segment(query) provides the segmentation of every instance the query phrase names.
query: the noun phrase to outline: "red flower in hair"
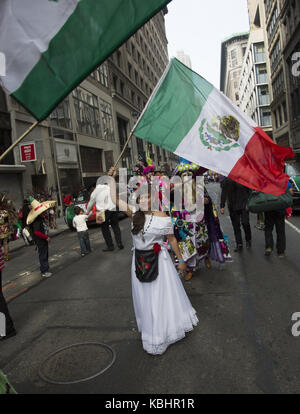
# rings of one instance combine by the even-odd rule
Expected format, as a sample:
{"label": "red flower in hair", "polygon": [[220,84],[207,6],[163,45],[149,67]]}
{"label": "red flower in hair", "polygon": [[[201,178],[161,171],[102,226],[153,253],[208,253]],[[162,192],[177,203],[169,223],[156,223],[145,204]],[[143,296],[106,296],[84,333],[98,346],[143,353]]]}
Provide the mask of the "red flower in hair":
{"label": "red flower in hair", "polygon": [[159,243],[155,243],[153,246],[153,251],[154,249],[155,254],[159,254],[159,253],[161,250],[161,245]]}

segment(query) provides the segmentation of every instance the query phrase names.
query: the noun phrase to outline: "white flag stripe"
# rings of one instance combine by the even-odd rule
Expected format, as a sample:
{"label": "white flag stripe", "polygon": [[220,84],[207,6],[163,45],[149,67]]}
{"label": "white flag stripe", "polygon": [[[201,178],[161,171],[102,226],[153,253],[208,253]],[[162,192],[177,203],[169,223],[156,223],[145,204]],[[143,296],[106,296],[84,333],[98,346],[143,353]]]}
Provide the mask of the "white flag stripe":
{"label": "white flag stripe", "polygon": [[[0,40],[1,48],[0,52],[5,54],[6,60],[6,75],[0,78],[1,84],[11,93],[17,90],[27,76],[40,59],[42,54],[48,49],[51,39],[56,35],[66,22],[75,9],[80,0],[59,0],[58,2],[47,0],[0,0]],[[26,1],[26,7],[20,7],[20,1]],[[31,13],[33,9],[36,13]]]}
{"label": "white flag stripe", "polygon": [[[232,103],[225,95],[221,94],[217,89],[213,89],[208,98],[204,106],[198,119],[191,129],[181,142],[176,149],[175,154],[176,154],[211,170],[217,170],[222,174],[227,176],[239,159],[243,156],[247,145],[254,133],[247,115],[236,107]],[[201,123],[204,117],[210,124],[212,113],[221,117],[231,115],[236,116],[240,123],[240,136],[238,141],[239,147],[230,149],[230,151],[218,151],[212,150],[212,157],[207,157],[207,153],[208,149],[201,143],[199,130]],[[251,119],[251,124],[254,128],[256,125]],[[200,160],[203,160],[202,165]]]}

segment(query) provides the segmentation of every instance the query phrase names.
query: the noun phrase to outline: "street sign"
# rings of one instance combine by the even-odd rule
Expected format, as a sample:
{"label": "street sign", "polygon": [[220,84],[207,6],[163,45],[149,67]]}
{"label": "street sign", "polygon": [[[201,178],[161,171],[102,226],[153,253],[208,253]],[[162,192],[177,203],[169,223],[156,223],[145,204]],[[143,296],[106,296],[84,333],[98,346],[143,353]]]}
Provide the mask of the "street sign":
{"label": "street sign", "polygon": [[36,150],[35,143],[31,142],[26,142],[28,143],[20,144],[20,152],[21,162],[25,162],[36,161]]}

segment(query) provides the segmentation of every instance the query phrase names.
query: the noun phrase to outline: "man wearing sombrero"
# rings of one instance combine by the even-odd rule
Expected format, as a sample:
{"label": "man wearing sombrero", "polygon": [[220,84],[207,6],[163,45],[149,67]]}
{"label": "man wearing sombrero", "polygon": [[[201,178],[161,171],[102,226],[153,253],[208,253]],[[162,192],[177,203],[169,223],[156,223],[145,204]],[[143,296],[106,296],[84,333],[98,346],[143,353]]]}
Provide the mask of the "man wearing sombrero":
{"label": "man wearing sombrero", "polygon": [[43,277],[50,277],[52,274],[49,269],[48,256],[48,243],[50,239],[48,235],[48,227],[45,221],[45,212],[51,208],[55,206],[55,201],[50,201],[40,202],[32,197],[28,197],[32,207],[28,215],[27,220],[27,225],[30,225],[35,243],[37,245],[39,256],[41,273]]}

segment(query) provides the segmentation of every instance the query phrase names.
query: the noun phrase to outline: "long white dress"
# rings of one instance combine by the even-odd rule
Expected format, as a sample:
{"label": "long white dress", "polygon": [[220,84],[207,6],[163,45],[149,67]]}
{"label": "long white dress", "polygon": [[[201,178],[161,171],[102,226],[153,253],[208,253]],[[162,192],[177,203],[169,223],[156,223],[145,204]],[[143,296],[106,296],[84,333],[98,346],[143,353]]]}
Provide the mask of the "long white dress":
{"label": "long white dress", "polygon": [[[138,328],[141,333],[143,346],[144,350],[151,354],[160,354],[164,353],[169,345],[185,337],[186,332],[193,330],[193,326],[197,326],[198,320],[196,313],[189,300],[183,286],[177,271],[167,250],[163,245],[164,235],[173,234],[173,225],[171,219],[167,217],[153,216],[151,224],[144,235],[144,241],[143,241],[141,232],[137,235],[133,235],[133,243],[134,247],[140,250],[151,250],[154,243],[158,243],[163,247],[159,255],[159,273],[155,281],[148,283],[140,282],[136,276],[135,269],[135,255],[133,252],[132,271],[132,290],[134,309]],[[146,229],[151,219],[151,215],[146,215],[144,229]]]}

